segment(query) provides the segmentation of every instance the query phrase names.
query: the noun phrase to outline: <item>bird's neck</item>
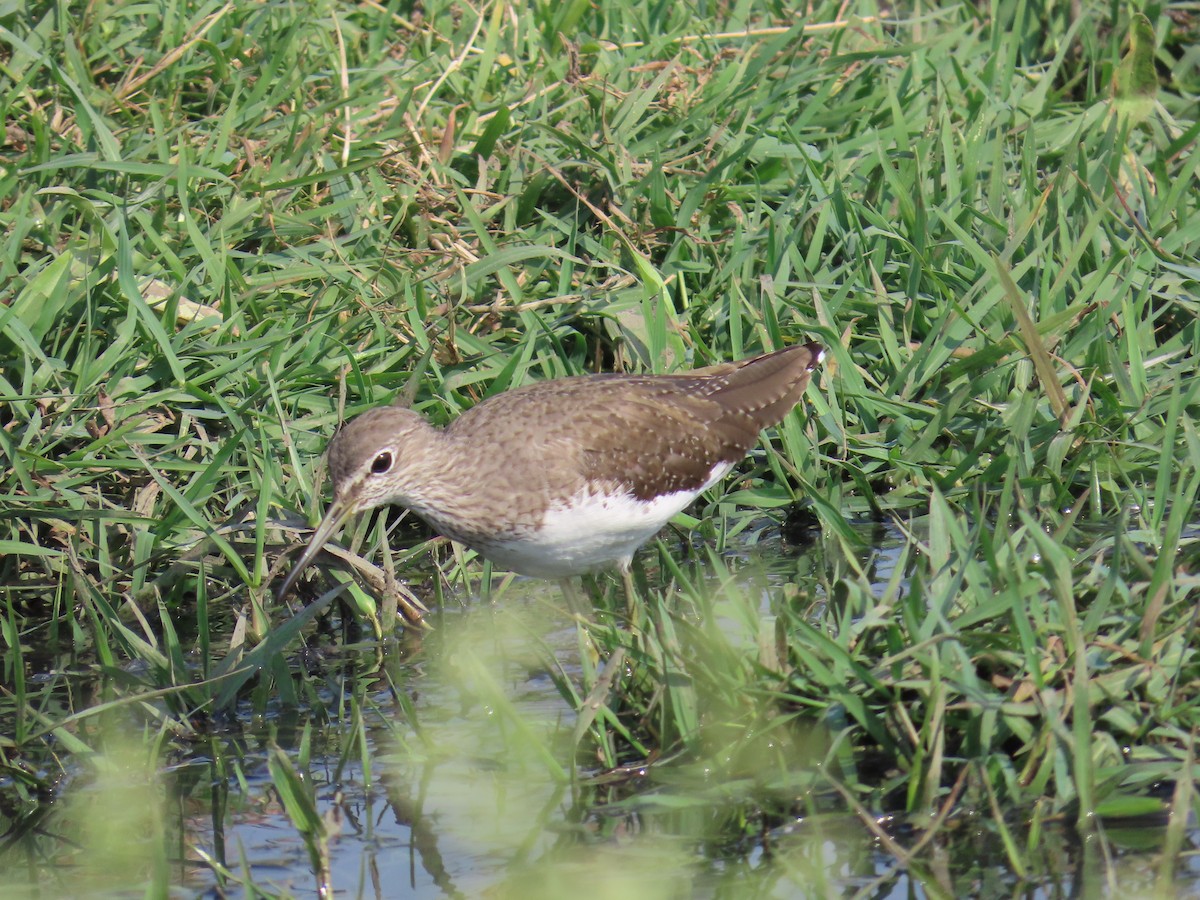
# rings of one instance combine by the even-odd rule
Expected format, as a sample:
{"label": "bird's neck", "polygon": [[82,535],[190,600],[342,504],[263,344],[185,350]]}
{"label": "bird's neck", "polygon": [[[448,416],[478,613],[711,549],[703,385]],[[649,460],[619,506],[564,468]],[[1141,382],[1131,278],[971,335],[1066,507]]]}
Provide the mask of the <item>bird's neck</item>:
{"label": "bird's neck", "polygon": [[488,448],[466,441],[443,429],[428,425],[413,432],[405,445],[402,455],[402,468],[398,470],[396,483],[387,501],[406,506],[439,531],[452,537],[460,537],[475,512],[473,505],[479,501],[489,479],[488,460],[479,453]]}

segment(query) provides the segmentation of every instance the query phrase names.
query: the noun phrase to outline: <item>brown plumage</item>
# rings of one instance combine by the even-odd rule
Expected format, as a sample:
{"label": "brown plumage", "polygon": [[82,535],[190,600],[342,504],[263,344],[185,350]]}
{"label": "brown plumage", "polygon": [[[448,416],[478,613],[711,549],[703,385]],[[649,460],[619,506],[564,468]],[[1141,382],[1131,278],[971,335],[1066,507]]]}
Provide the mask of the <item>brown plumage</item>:
{"label": "brown plumage", "polygon": [[672,375],[589,375],[537,383],[491,397],[461,415],[444,429],[436,429],[413,411],[394,406],[372,409],[348,423],[329,444],[328,461],[334,492],[334,502],[282,589],[281,595],[348,515],[385,503],[403,504],[445,535],[520,573],[557,578],[615,563],[626,569],[635,549],[750,450],[762,429],[776,423],[799,401],[823,352],[817,344],[804,344],[745,360]]}

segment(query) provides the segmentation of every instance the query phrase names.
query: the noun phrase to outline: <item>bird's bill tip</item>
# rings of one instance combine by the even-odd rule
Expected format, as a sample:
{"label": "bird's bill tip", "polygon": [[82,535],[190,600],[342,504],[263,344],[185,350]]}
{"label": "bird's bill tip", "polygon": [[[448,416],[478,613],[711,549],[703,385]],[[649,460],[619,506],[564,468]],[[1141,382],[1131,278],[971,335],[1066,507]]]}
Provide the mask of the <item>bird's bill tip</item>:
{"label": "bird's bill tip", "polygon": [[313,561],[322,548],[341,526],[352,510],[351,504],[335,500],[310,537],[305,548],[277,591],[277,599],[281,600],[286,597],[301,575]]}

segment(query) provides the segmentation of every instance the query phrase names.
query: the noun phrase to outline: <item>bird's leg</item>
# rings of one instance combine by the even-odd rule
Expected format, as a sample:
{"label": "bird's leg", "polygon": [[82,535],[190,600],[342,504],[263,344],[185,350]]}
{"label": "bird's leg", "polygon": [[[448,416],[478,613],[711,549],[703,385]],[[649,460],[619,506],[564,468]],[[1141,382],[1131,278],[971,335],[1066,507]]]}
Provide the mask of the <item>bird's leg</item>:
{"label": "bird's leg", "polygon": [[630,563],[624,562],[619,566],[626,596],[627,610],[627,614],[630,622],[633,622],[638,603],[638,595],[635,583],[633,577]]}
{"label": "bird's leg", "polygon": [[580,592],[576,590],[572,578],[568,576],[558,579],[559,586],[566,600],[568,610],[573,616],[586,619],[589,611]]}

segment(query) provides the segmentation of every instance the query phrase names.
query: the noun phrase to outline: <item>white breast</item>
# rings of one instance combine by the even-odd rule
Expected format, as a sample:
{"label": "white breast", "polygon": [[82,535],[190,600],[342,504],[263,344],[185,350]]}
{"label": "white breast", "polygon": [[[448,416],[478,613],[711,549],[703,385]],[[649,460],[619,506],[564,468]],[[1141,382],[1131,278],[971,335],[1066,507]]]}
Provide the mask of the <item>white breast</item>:
{"label": "white breast", "polygon": [[727,474],[733,463],[722,463],[714,467],[704,485],[696,491],[681,491],[662,495],[647,501],[637,499],[630,492],[604,493],[586,487],[564,503],[547,509],[538,530],[517,538],[491,541],[474,547],[497,565],[522,574],[547,578],[559,578],[591,571],[614,564],[627,565],[635,552],[699,494]]}

